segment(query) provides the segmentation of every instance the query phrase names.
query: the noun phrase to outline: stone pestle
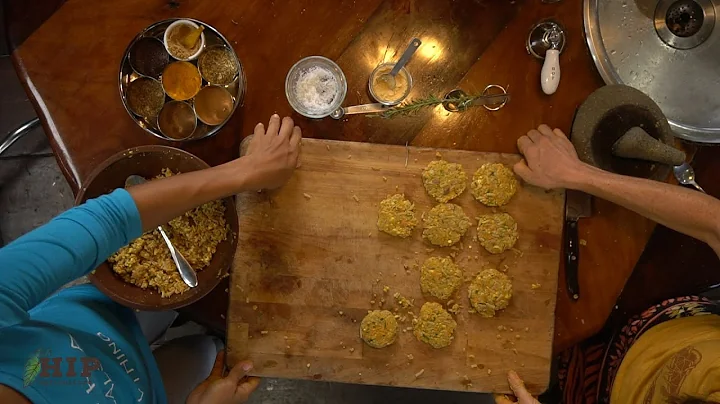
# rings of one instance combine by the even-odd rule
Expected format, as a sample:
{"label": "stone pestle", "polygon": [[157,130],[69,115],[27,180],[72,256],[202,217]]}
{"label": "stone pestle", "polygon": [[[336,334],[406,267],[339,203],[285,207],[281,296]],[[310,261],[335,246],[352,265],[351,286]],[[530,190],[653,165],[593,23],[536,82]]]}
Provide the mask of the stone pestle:
{"label": "stone pestle", "polygon": [[612,155],[619,157],[637,159],[656,162],[673,166],[682,164],[685,160],[685,153],[652,137],[646,131],[639,127],[633,127],[617,140],[612,147]]}

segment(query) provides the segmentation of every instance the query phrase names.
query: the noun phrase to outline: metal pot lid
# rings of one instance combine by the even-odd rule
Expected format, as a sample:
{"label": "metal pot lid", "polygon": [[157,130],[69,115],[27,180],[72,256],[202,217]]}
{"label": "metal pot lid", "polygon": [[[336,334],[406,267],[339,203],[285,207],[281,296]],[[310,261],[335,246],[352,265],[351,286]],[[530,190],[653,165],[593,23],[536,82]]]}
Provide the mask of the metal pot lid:
{"label": "metal pot lid", "polygon": [[706,143],[720,143],[720,25],[716,21],[720,8],[720,0],[584,0],[584,17],[586,37],[593,59],[602,77],[607,84],[623,84],[631,86],[646,93],[659,105],[677,136],[687,140]]}

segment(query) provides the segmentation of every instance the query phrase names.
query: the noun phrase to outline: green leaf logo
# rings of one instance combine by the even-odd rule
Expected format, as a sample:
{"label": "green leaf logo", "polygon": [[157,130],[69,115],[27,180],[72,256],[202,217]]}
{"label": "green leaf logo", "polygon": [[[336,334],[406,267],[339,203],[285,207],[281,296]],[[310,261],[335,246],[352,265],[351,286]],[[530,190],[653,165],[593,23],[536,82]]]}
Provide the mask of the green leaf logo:
{"label": "green leaf logo", "polygon": [[40,372],[41,368],[41,364],[39,360],[39,355],[40,354],[36,353],[29,358],[25,365],[23,377],[23,381],[24,387],[28,387],[34,380]]}

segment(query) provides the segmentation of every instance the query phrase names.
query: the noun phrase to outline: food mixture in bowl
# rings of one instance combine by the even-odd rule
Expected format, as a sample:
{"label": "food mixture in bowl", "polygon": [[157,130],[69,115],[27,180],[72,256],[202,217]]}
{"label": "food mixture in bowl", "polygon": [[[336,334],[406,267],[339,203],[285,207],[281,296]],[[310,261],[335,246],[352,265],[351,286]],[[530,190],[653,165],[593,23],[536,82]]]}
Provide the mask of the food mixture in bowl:
{"label": "food mixture in bowl", "polygon": [[[168,247],[156,229],[144,234],[111,256],[108,260],[113,271],[125,281],[142,288],[157,290],[164,298],[185,292],[190,289],[180,277],[178,270],[171,257]],[[163,227],[173,244],[187,260],[196,272],[208,266],[219,244],[227,238],[229,230],[225,217],[225,205],[222,200],[216,200],[197,207],[172,220]],[[167,167],[158,178],[168,177],[174,174]]]}

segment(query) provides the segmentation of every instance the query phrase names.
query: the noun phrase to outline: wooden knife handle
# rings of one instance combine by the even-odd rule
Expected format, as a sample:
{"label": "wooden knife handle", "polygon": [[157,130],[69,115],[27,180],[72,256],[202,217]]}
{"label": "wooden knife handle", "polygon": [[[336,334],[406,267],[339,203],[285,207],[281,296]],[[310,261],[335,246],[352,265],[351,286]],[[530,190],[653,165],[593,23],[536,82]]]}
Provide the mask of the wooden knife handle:
{"label": "wooden knife handle", "polygon": [[567,289],[572,300],[579,300],[578,264],[579,260],[579,249],[578,220],[566,219],[565,240],[565,269]]}

